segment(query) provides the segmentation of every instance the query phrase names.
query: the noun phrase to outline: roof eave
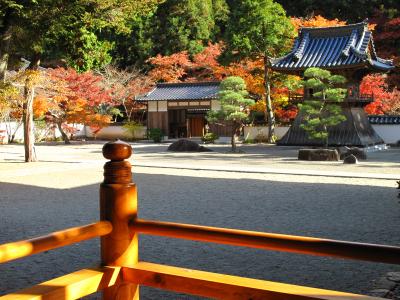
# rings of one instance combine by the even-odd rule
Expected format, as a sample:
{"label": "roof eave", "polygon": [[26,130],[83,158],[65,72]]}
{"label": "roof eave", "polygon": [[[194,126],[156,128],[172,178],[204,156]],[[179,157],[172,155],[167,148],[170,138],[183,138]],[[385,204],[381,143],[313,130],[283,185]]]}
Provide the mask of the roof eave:
{"label": "roof eave", "polygon": [[211,97],[207,98],[191,99],[179,99],[171,98],[167,99],[163,98],[155,99],[147,99],[143,98],[139,99],[136,99],[136,101],[141,102],[145,102],[152,101],[150,102],[157,101],[171,101],[180,102],[197,101],[207,101],[216,100],[219,98],[217,97]]}

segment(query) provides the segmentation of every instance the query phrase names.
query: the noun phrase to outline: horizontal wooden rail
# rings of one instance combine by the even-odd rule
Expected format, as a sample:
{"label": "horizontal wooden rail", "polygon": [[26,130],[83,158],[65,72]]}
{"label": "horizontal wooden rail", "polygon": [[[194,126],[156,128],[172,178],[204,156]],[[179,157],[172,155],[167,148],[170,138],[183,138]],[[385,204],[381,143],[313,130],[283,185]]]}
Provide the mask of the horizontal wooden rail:
{"label": "horizontal wooden rail", "polygon": [[120,267],[100,267],[102,268],[85,269],[69,274],[42,283],[4,296],[0,296],[0,300],[37,300],[41,299],[52,300],[67,300],[78,299],[104,289],[105,288],[113,286],[119,279]]}
{"label": "horizontal wooden rail", "polygon": [[372,244],[359,243],[307,237],[249,231],[229,229],[165,222],[142,220],[137,220],[131,223],[132,230],[140,233],[199,241],[209,242],[255,248],[321,256],[326,256],[394,264],[400,264],[400,247]]}
{"label": "horizontal wooden rail", "polygon": [[110,222],[106,221],[102,221],[95,223],[84,226],[71,228],[62,231],[54,232],[48,235],[27,240],[9,243],[0,245],[0,263],[3,263],[49,250],[61,247],[82,241],[109,234],[112,230],[112,226]]}
{"label": "horizontal wooden rail", "polygon": [[122,267],[122,272],[124,280],[137,284],[179,292],[217,299],[228,299],[232,300],[253,299],[286,300],[309,300],[313,299],[330,300],[375,300],[379,298],[328,290],[300,286],[233,276],[201,271],[174,267],[144,262],[139,262],[135,267],[131,268]]}

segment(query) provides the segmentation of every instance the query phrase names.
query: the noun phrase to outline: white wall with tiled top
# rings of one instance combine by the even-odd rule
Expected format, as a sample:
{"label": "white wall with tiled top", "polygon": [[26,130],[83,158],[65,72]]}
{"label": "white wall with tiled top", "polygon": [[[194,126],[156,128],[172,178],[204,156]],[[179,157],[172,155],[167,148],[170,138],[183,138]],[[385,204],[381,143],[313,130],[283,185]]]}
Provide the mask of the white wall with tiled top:
{"label": "white wall with tiled top", "polygon": [[377,124],[373,124],[372,126],[379,136],[383,139],[386,144],[395,144],[399,142],[400,140],[400,124],[392,124],[394,125],[388,124],[381,124],[383,125]]}

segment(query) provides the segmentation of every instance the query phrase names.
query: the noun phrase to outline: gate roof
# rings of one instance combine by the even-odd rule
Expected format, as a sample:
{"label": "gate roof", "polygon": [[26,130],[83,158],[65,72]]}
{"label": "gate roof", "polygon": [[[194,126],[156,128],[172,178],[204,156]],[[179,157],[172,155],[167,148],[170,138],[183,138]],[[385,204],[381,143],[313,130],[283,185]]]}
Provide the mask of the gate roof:
{"label": "gate roof", "polygon": [[192,83],[157,83],[156,87],[151,91],[145,95],[143,95],[136,97],[136,101],[159,101],[164,100],[168,101],[191,100],[208,100],[217,99],[217,95],[219,91],[220,82],[194,82]]}
{"label": "gate roof", "polygon": [[394,68],[393,62],[378,57],[375,50],[372,33],[368,28],[368,21],[343,26],[327,27],[304,27],[299,30],[299,35],[294,44],[292,51],[284,57],[271,59],[272,68],[275,70],[288,73],[302,71],[310,67],[317,67],[325,69],[367,68],[373,71],[388,71]]}

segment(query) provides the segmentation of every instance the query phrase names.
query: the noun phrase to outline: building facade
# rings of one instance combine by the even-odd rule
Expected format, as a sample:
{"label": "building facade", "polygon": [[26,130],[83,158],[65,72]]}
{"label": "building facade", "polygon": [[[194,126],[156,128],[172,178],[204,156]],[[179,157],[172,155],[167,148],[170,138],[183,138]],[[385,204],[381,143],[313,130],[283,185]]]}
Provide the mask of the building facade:
{"label": "building facade", "polygon": [[220,106],[217,97],[219,90],[219,82],[197,82],[193,83],[158,83],[154,89],[145,95],[137,97],[135,101],[147,103],[147,125],[148,129],[155,128],[159,128],[163,131],[164,135],[170,138],[181,138],[200,137],[204,135],[207,122],[206,115],[209,110],[219,110]]}

